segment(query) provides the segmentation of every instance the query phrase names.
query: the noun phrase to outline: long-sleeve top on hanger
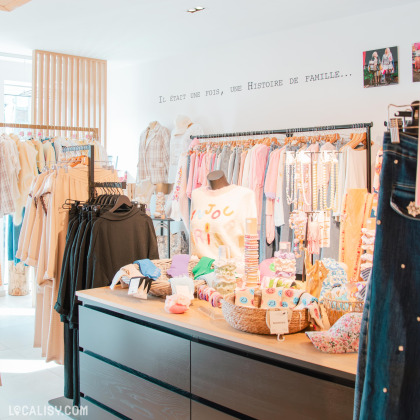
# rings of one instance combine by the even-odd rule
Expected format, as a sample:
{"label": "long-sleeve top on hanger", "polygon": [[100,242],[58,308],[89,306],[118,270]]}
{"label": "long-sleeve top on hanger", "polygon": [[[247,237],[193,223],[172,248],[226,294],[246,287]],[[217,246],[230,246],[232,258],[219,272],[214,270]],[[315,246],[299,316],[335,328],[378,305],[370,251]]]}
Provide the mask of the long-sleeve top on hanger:
{"label": "long-sleeve top on hanger", "polygon": [[177,171],[181,154],[186,153],[188,149],[191,142],[191,136],[195,136],[203,134],[203,130],[201,125],[192,123],[186,130],[183,134],[177,134],[173,132],[170,141],[170,163],[168,173],[168,183],[174,183],[176,180]]}
{"label": "long-sleeve top on hanger", "polygon": [[270,148],[265,145],[262,144],[254,146],[255,149],[252,157],[250,171],[250,188],[254,191],[257,209],[257,219],[259,226],[261,223],[261,214],[262,208],[263,190],[265,173],[267,162],[268,156]]}
{"label": "long-sleeve top on hanger", "polygon": [[168,129],[155,122],[155,124],[151,123],[147,129],[143,131],[140,137],[138,162],[137,169],[137,182],[148,178],[153,184],[162,183],[166,183],[168,178],[169,160],[170,133]]}

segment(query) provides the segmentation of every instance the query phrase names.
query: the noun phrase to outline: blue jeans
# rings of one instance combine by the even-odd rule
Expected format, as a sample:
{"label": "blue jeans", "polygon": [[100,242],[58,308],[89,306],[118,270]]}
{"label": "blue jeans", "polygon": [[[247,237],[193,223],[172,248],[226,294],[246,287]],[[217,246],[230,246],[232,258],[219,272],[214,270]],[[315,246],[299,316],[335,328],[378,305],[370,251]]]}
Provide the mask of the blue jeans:
{"label": "blue jeans", "polygon": [[407,420],[420,418],[420,249],[420,215],[414,216],[410,214],[407,207],[415,200],[415,189],[418,139],[404,134],[400,134],[400,144],[391,144],[390,135],[386,132],[384,140],[384,151],[378,207],[375,246],[372,272],[364,310],[359,350],[359,362],[356,383],[354,420],[389,419],[402,419]]}

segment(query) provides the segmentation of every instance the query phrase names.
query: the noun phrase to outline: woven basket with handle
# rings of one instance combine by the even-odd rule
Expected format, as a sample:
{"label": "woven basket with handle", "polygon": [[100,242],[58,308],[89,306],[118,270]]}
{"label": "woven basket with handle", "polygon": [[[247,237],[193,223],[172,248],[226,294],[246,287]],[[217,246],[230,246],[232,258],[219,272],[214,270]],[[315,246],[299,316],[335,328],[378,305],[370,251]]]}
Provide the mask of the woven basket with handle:
{"label": "woven basket with handle", "polygon": [[352,312],[363,312],[364,306],[364,301],[343,301],[332,299],[330,292],[326,292],[323,298],[323,304],[326,310],[329,322],[331,326],[335,324],[341,317],[347,313]]}
{"label": "woven basket with handle", "polygon": [[[266,322],[267,309],[244,307],[235,305],[234,300],[235,299],[234,294],[230,294],[222,300],[222,311],[225,319],[231,326],[239,330],[251,333],[260,334],[271,334]],[[293,311],[292,317],[289,322],[289,334],[295,333],[299,332],[308,327],[309,323],[309,315],[307,309]]]}
{"label": "woven basket with handle", "polygon": [[[167,275],[167,270],[171,267],[172,259],[161,259],[159,260],[152,260],[155,266],[161,270],[161,276],[155,281],[153,281],[149,292],[151,295],[164,298],[172,294],[172,291],[168,276]],[[198,262],[197,260],[190,260],[188,270],[189,276],[193,278],[192,270]],[[198,287],[206,283],[202,280],[194,280],[195,292],[197,292]]]}

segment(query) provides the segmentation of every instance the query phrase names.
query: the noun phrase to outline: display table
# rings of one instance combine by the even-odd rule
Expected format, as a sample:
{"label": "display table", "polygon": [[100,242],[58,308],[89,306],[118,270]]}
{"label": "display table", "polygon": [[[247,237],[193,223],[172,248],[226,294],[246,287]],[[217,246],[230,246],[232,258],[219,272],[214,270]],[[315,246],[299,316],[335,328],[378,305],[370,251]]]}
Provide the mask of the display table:
{"label": "display table", "polygon": [[79,315],[80,333],[79,337],[80,355],[80,387],[83,405],[89,405],[89,418],[108,419],[122,418],[139,419],[226,419],[234,417],[265,419],[285,418],[302,419],[352,419],[352,414],[357,354],[330,355],[317,351],[303,333],[286,336],[282,343],[274,336],[254,335],[235,330],[222,319],[213,319],[199,309],[210,309],[207,302],[195,300],[189,311],[181,315],[167,314],[164,310],[164,300],[153,297],[145,301],[129,297],[126,289],[99,288],[76,293],[82,302]]}

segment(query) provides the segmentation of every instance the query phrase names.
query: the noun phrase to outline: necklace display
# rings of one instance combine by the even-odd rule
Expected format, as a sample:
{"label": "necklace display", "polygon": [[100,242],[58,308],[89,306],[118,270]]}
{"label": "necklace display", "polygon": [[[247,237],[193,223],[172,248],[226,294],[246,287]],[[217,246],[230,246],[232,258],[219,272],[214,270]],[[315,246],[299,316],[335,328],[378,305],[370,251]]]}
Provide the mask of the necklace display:
{"label": "necklace display", "polygon": [[332,157],[331,166],[331,195],[332,209],[334,213],[337,212],[338,206],[338,160],[336,156],[336,153],[333,153]]}
{"label": "necklace display", "polygon": [[[309,200],[310,198],[310,189],[311,191],[310,182],[310,165],[300,162],[300,192],[302,196],[304,202],[308,209],[310,209],[311,203],[306,196],[309,195]],[[308,189],[306,191],[306,185],[308,185]]]}
{"label": "necklace display", "polygon": [[291,212],[289,220],[289,226],[294,232],[294,252],[297,258],[301,257],[300,251],[302,251],[304,247],[303,245],[305,240],[306,236],[307,216],[305,212],[300,210],[295,210]]}
{"label": "necklace display", "polygon": [[296,158],[295,160],[290,152],[286,156],[286,197],[288,205],[295,204],[296,202],[295,186],[296,182]]}
{"label": "necklace display", "polygon": [[313,160],[312,167],[312,210],[314,211],[318,210],[318,165],[317,160]]}

